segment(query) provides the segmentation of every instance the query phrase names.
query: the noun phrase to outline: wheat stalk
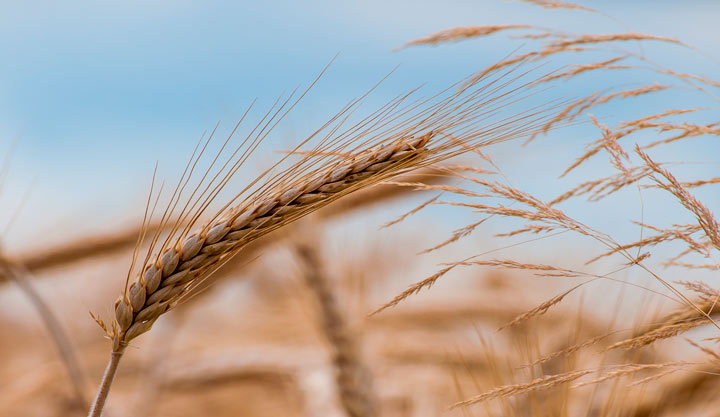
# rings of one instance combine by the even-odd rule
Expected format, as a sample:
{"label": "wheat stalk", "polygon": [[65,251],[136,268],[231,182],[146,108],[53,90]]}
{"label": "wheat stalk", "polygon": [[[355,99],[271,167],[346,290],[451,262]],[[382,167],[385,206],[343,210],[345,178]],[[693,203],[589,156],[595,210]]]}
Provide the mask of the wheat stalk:
{"label": "wheat stalk", "polygon": [[115,302],[115,318],[109,327],[100,318],[95,319],[113,341],[113,348],[107,368],[89,415],[93,417],[100,416],[122,354],[130,341],[149,330],[159,317],[173,307],[215,269],[244,246],[256,239],[355,190],[387,177],[421,158],[429,152],[425,146],[433,136],[433,131],[420,136],[397,141],[381,147],[363,152],[354,157],[300,181],[260,197],[251,203],[232,210],[220,219],[185,237],[181,237],[146,264],[137,280],[128,286],[124,294]]}
{"label": "wheat stalk", "polygon": [[54,313],[31,282],[29,278],[30,273],[23,265],[14,263],[0,256],[0,276],[9,280],[15,282],[37,311],[58,351],[60,358],[68,373],[70,384],[73,390],[74,402],[73,406],[82,409],[88,405],[85,393],[86,383],[86,376],[68,335]]}
{"label": "wheat stalk", "polygon": [[[212,171],[247,112],[230,134],[184,205],[180,205],[179,215],[175,213],[183,193],[214,132],[203,146],[200,141],[161,219],[161,226],[152,238],[138,278],[131,280],[138,257],[138,249],[145,238],[147,226],[139,238],[122,295],[115,303],[113,320],[107,324],[101,318],[93,316],[112,342],[112,352],[107,369],[90,411],[90,417],[100,416],[121,357],[129,342],[150,329],[158,318],[184,300],[198,293],[209,276],[246,246],[263,236],[346,195],[406,172],[431,165],[474,149],[532,134],[553,117],[560,104],[552,102],[514,113],[507,108],[523,101],[537,85],[536,81],[519,82],[532,71],[516,75],[511,71],[490,76],[486,82],[455,90],[457,84],[429,98],[402,105],[412,93],[395,99],[344,131],[339,130],[352,111],[365,96],[353,101],[327,123],[246,187],[219,210],[203,227],[191,232],[221,191],[259,145],[305,94],[292,105],[289,98],[283,103],[274,105],[213,176]],[[299,161],[280,171],[281,164],[312,139],[320,140],[316,146]],[[143,224],[151,224],[154,211],[151,188]],[[167,231],[167,237],[161,242],[160,231]],[[244,202],[234,208],[235,201],[242,198]]]}
{"label": "wheat stalk", "polygon": [[339,166],[330,168],[312,177],[278,191],[230,213],[225,217],[203,228],[164,250],[159,256],[147,263],[141,275],[115,304],[115,326],[111,330],[115,349],[119,349],[136,337],[149,330],[156,319],[166,311],[210,270],[244,245],[297,218],[328,203],[370,179],[395,171],[422,154],[425,146],[432,136],[431,132],[416,138],[400,141],[360,155]]}
{"label": "wheat stalk", "polygon": [[315,248],[309,242],[299,241],[294,246],[294,250],[302,268],[304,281],[316,300],[320,311],[318,319],[321,323],[321,329],[333,349],[332,360],[336,372],[335,379],[341,404],[348,417],[373,417],[377,415],[376,405],[373,397],[371,376],[369,371],[362,362],[358,350],[358,341],[351,333],[342,313],[327,277],[324,273],[320,257]]}

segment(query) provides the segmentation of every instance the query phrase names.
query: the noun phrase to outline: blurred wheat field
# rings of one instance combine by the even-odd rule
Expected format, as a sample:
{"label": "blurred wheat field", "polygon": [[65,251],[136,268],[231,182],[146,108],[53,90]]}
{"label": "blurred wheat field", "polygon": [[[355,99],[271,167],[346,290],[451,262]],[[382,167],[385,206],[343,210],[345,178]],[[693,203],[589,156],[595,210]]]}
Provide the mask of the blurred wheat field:
{"label": "blurred wheat field", "polygon": [[[501,22],[461,23],[385,46],[396,54],[442,60],[457,45],[508,46],[498,60],[477,68],[471,58],[464,78],[449,78],[442,86],[393,91],[384,78],[341,106],[322,109],[332,116],[305,133],[281,143],[306,97],[344,60],[342,54],[298,89],[282,93],[272,105],[251,104],[236,117],[239,124],[207,130],[168,181],[157,168],[131,185],[142,193],[145,213],[127,200],[119,210],[134,214],[103,219],[101,228],[87,227],[78,216],[73,224],[52,211],[53,201],[45,201],[41,220],[47,238],[3,241],[0,268],[0,416],[187,416],[202,415],[233,416],[715,416],[720,358],[717,317],[720,226],[717,218],[720,154],[718,59],[674,35],[636,32],[631,23],[605,13],[601,4],[522,0],[493,6],[512,8],[518,3],[533,12]],[[13,148],[9,145],[0,178],[11,190],[9,205],[18,209],[3,221],[10,227],[32,230],[22,197],[13,191]],[[578,32],[584,21],[608,25],[603,32]],[[693,13],[717,13],[710,5]],[[677,52],[687,60],[666,59]]]}

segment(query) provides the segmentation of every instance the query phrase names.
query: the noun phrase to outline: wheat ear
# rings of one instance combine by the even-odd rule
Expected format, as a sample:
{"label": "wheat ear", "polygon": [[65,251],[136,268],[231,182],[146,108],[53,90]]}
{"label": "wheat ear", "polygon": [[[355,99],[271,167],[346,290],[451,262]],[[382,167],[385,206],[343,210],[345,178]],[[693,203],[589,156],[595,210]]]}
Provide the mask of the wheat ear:
{"label": "wheat ear", "polygon": [[139,277],[125,288],[124,294],[115,302],[115,318],[109,327],[101,320],[97,320],[114,343],[111,358],[89,414],[90,417],[99,417],[108,394],[120,359],[126,347],[131,340],[148,331],[159,317],[177,304],[179,300],[188,294],[219,266],[250,242],[329,203],[346,194],[386,178],[419,161],[431,153],[425,146],[434,134],[429,132],[420,136],[398,140],[387,145],[365,151],[294,183],[256,197],[254,201],[221,214],[221,218],[187,236],[182,235],[146,263]]}

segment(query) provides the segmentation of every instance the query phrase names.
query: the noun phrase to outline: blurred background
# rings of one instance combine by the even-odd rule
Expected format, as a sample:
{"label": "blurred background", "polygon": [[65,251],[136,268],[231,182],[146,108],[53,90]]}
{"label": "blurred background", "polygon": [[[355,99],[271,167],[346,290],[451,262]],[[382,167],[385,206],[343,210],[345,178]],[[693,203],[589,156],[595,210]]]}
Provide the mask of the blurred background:
{"label": "blurred background", "polygon": [[[255,99],[254,121],[279,97],[310,85],[328,63],[330,68],[235,177],[236,184],[244,184],[353,100],[390,74],[362,104],[363,115],[421,84],[425,97],[515,52],[529,49],[534,41],[498,35],[439,46],[396,49],[407,42],[450,27],[522,23],[580,33],[642,32],[681,39],[695,49],[660,43],[633,43],[625,47],[679,71],[720,79],[720,1],[585,1],[583,5],[603,11],[592,14],[507,1],[419,1],[307,2],[134,1],[0,2],[0,153],[3,157],[0,196],[1,245],[6,256],[27,263],[33,285],[67,333],[86,377],[85,397],[90,398],[104,365],[109,344],[87,311],[111,318],[112,302],[121,291],[156,162],[160,181],[175,183],[201,135],[217,126],[226,135]],[[627,328],[655,316],[663,303],[628,294],[629,306],[616,301],[619,286],[609,286],[607,301],[588,303],[598,292],[579,293],[533,326],[498,334],[494,329],[563,290],[566,280],[488,269],[464,269],[403,305],[368,319],[367,315],[411,284],[437,271],[441,263],[506,246],[490,236],[509,230],[507,221],[493,218],[469,238],[427,255],[416,254],[447,239],[452,231],[474,221],[476,213],[434,206],[389,229],[380,227],[430,197],[430,193],[370,189],[361,197],[337,203],[273,238],[221,270],[219,283],[163,319],[129,350],[105,415],[189,416],[193,415],[302,416],[380,415],[571,415],[579,409],[592,415],[687,415],[698,395],[713,390],[717,381],[702,380],[679,406],[658,412],[658,391],[641,387],[639,396],[593,405],[594,391],[576,397],[562,390],[547,394],[539,408],[532,398],[483,410],[447,410],[451,404],[515,379],[508,375],[540,356],[605,333],[619,320]],[[60,360],[32,303],[15,284],[3,280],[0,285],[0,416],[82,416]],[[583,180],[608,171],[607,158],[587,166],[574,177],[556,178],[599,134],[586,120],[528,144],[509,142],[484,150],[513,185],[549,200]],[[639,231],[629,220],[693,219],[678,205],[666,205],[651,191],[640,201],[632,188],[605,202],[570,201],[564,208],[620,240],[635,238]],[[328,313],[297,252],[297,234],[304,237],[317,257],[349,339],[352,372],[366,375],[354,381],[361,399],[373,398],[373,415],[343,404],[336,379],[337,346],[322,319]],[[529,261],[581,266],[598,244],[564,234],[499,252],[505,257],[520,256]],[[598,116],[619,121],[634,112],[698,106],[712,109],[701,117],[717,122],[717,102],[682,87],[639,102],[613,104],[598,111]],[[692,146],[659,147],[653,155],[662,160],[697,162],[677,169],[688,175],[716,176],[719,147],[715,137]],[[648,81],[645,74],[606,72],[582,81],[583,94],[571,83],[554,87],[553,96],[571,98],[610,86],[635,87]],[[716,189],[697,191],[711,208],[720,204]],[[74,244],[98,249],[93,256],[68,256]],[[683,271],[680,277],[716,278],[717,271]],[[547,67],[548,71],[573,63],[573,56],[560,56]],[[455,161],[495,169],[475,156]],[[547,365],[558,371],[573,367],[565,361]],[[654,360],[679,351],[670,344]],[[632,399],[632,411],[620,406]]]}

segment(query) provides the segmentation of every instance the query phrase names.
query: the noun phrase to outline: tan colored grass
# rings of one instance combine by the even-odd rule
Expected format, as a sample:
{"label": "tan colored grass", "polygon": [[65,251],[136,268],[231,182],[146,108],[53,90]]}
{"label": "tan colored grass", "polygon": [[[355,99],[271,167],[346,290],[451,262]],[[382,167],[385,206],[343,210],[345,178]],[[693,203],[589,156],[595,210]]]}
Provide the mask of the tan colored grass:
{"label": "tan colored grass", "polygon": [[628,33],[594,34],[586,34],[578,36],[574,38],[554,41],[549,43],[547,48],[552,49],[562,49],[579,45],[595,44],[622,41],[637,41],[652,40],[673,43],[681,45],[685,44],[674,38],[652,35],[648,34],[628,32]]}
{"label": "tan colored grass", "polygon": [[454,42],[466,39],[486,36],[501,31],[512,29],[529,29],[533,27],[529,25],[487,25],[485,26],[478,26],[458,27],[449,29],[434,33],[426,37],[416,39],[406,43],[397,49],[400,49],[416,45],[436,45],[441,43]]}
{"label": "tan colored grass", "polygon": [[680,323],[668,324],[656,329],[647,332],[641,335],[615,343],[606,348],[606,350],[619,349],[617,348],[631,349],[635,349],[643,347],[653,343],[657,341],[674,337],[691,329],[707,324],[709,322],[704,318],[698,318],[690,321]]}
{"label": "tan colored grass", "polygon": [[[687,296],[649,268],[642,263],[651,255],[647,253],[633,255],[626,250],[609,235],[596,230],[578,221],[564,212],[533,196],[518,189],[500,183],[470,178],[473,182],[484,187],[490,195],[523,206],[519,208],[507,206],[502,204],[492,205],[468,202],[443,202],[439,203],[459,207],[465,207],[477,212],[492,215],[523,219],[542,224],[550,230],[565,231],[571,231],[590,238],[621,255],[628,261],[614,273],[636,265],[649,274],[671,292],[675,299],[699,314],[705,320],[718,327],[705,310],[690,300]],[[440,278],[459,266],[470,265],[478,262],[473,259],[480,255],[457,262],[451,263],[429,277],[413,285],[376,310],[374,314],[397,304],[413,294],[431,286]],[[694,200],[689,206],[705,217],[712,219],[712,217],[700,203]],[[675,329],[661,335],[673,336]],[[607,274],[593,277],[599,278],[607,278]],[[543,311],[544,303],[537,311]],[[658,167],[654,167],[653,171],[662,170]],[[707,228],[712,228],[709,219]],[[554,300],[550,300],[550,306],[554,305]],[[681,325],[678,331],[684,331]]]}
{"label": "tan colored grass", "polygon": [[[660,119],[671,116],[690,113],[699,111],[704,109],[697,108],[692,109],[673,109],[657,114],[647,116],[634,120],[620,123],[615,129],[610,132],[616,141],[631,134],[642,130],[667,127],[673,125],[665,123],[650,123],[650,121]],[[651,86],[633,90],[630,90],[606,96],[603,100],[596,100],[588,98],[581,100],[593,107],[599,104],[604,104],[611,99],[618,98],[626,98],[654,92],[662,91],[670,87],[655,84]],[[564,176],[598,153],[601,150],[605,148],[605,135],[600,139],[595,141],[587,145],[589,149],[570,166],[563,172],[562,176]],[[711,127],[699,127],[695,128],[691,125],[687,125],[684,130],[688,132],[686,137],[681,133],[677,139],[670,138],[670,142],[687,137],[698,136],[704,134],[716,134]],[[683,131],[683,126],[677,128]]]}
{"label": "tan colored grass", "polygon": [[692,113],[697,112],[703,110],[702,108],[691,108],[689,109],[670,109],[660,113],[650,115],[630,121],[626,121],[619,124],[619,129],[625,129],[631,127],[636,127],[644,125],[644,123],[652,120],[656,120],[668,117],[673,116]]}
{"label": "tan colored grass", "polygon": [[[540,60],[556,54],[568,52],[584,52],[590,50],[591,46],[614,42],[629,41],[645,41],[652,40],[672,43],[687,46],[681,42],[672,38],[632,32],[630,33],[621,33],[569,36],[549,42],[541,49],[519,54],[500,61],[480,71],[468,81],[468,86],[482,79],[489,74],[506,67]],[[565,74],[567,79],[575,75],[594,69],[593,65],[598,65],[602,68],[602,63],[590,64],[586,70],[579,66],[577,74],[573,74],[572,70]],[[622,66],[616,69],[629,69],[630,67]],[[632,93],[626,93],[625,98],[634,94]],[[609,97],[608,101],[615,97]],[[547,77],[553,77],[552,74]]]}
{"label": "tan colored grass", "polygon": [[720,363],[720,354],[714,350],[711,349],[707,347],[699,345],[700,344],[696,343],[689,339],[685,338],[686,341],[692,346],[696,348],[706,354],[712,358],[713,362],[718,363]]}
{"label": "tan colored grass", "polygon": [[689,80],[698,81],[711,87],[720,88],[720,81],[707,77],[686,73],[677,72],[670,69],[663,69],[659,70],[656,70],[660,73],[671,75],[678,78]]}
{"label": "tan colored grass", "polygon": [[706,252],[701,244],[693,239],[691,235],[702,229],[696,225],[676,225],[671,229],[662,229],[646,224],[638,224],[644,228],[657,232],[657,234],[652,235],[631,243],[620,245],[592,258],[586,262],[588,264],[617,253],[620,251],[626,251],[635,248],[641,248],[657,246],[661,243],[676,240],[681,240],[689,244],[691,247],[696,248],[699,253],[705,254]]}
{"label": "tan colored grass", "polygon": [[444,241],[434,246],[419,252],[419,254],[426,254],[444,247],[461,239],[468,236],[476,229],[484,223],[488,219],[486,218],[466,226],[460,228],[453,231],[451,237]]}
{"label": "tan colored grass", "polygon": [[530,3],[534,5],[549,9],[561,9],[578,10],[590,12],[597,12],[597,10],[583,6],[579,4],[567,2],[560,1],[542,0],[516,0],[521,2]]}
{"label": "tan colored grass", "polygon": [[[613,379],[635,374],[642,371],[671,368],[682,368],[688,366],[687,362],[674,361],[672,362],[645,364],[625,364],[616,366],[614,370],[610,371],[599,377],[592,380],[573,385],[572,388],[577,388],[589,385],[598,384]],[[661,376],[667,375],[667,373],[662,373]]]}
{"label": "tan colored grass", "polygon": [[515,35],[511,35],[510,38],[517,39],[533,39],[531,40],[543,39],[551,37],[566,37],[566,35],[554,32],[543,32],[541,33],[533,34]]}
{"label": "tan colored grass", "polygon": [[657,146],[674,142],[682,139],[706,135],[720,136],[720,127],[718,127],[719,123],[712,123],[705,125],[700,125],[686,122],[681,124],[659,123],[651,127],[657,128],[660,133],[671,131],[681,131],[677,135],[664,139],[655,141],[642,147],[644,149],[649,149]]}
{"label": "tan colored grass", "polygon": [[555,276],[572,277],[587,276],[587,274],[572,270],[543,264],[535,264],[523,263],[509,259],[490,259],[492,260],[479,261],[475,260],[471,261],[452,262],[451,265],[462,266],[489,266],[499,268],[516,269],[520,270],[543,271],[536,274],[542,276]]}
{"label": "tan colored grass", "polygon": [[607,333],[586,340],[582,342],[544,356],[536,360],[531,363],[532,366],[542,364],[544,363],[560,357],[567,356],[580,351],[588,347],[596,345],[597,344],[615,333]]}
{"label": "tan colored grass", "polygon": [[708,284],[704,282],[698,281],[676,281],[676,283],[682,285],[687,289],[696,293],[700,298],[706,302],[711,303],[716,303],[720,298],[720,291],[713,288]]}
{"label": "tan colored grass", "polygon": [[628,167],[626,171],[616,174],[584,182],[565,192],[549,202],[550,205],[556,205],[572,198],[583,196],[587,196],[587,201],[598,201],[625,188],[629,185],[634,184],[647,177],[652,171],[650,168],[643,166],[636,166],[634,167]]}
{"label": "tan colored grass", "polygon": [[375,315],[387,309],[395,306],[404,300],[413,295],[418,293],[422,290],[432,287],[438,279],[445,275],[455,268],[458,265],[451,265],[440,270],[434,274],[428,277],[423,280],[412,285],[410,287],[399,294],[390,301],[386,303],[374,311],[371,315]]}
{"label": "tan colored grass", "polygon": [[436,196],[424,202],[418,206],[397,218],[386,223],[381,226],[381,228],[387,228],[399,223],[403,221],[410,216],[420,211],[426,207],[434,203],[440,196]]}
{"label": "tan colored grass", "polygon": [[712,184],[719,184],[720,182],[720,177],[715,177],[707,179],[694,181],[681,181],[680,184],[685,188],[694,188]]}
{"label": "tan colored grass", "polygon": [[538,234],[552,231],[555,227],[535,224],[531,224],[524,227],[514,230],[508,232],[500,233],[495,234],[494,236],[499,237],[510,237],[518,235],[527,233],[532,234]]}
{"label": "tan colored grass", "polygon": [[625,55],[589,64],[577,65],[571,65],[568,70],[547,76],[541,80],[544,83],[553,81],[559,79],[569,79],[583,73],[595,70],[627,69],[633,68],[628,66],[616,66],[612,65],[627,58],[629,56]]}
{"label": "tan colored grass", "polygon": [[676,197],[686,209],[693,213],[708,239],[716,249],[720,250],[720,225],[710,210],[701,202],[682,186],[682,185],[669,171],[663,168],[651,158],[636,145],[636,152],[655,173],[667,181],[663,182],[657,177],[651,174],[650,178],[654,180],[659,187],[665,189]]}
{"label": "tan colored grass", "polygon": [[603,147],[611,157],[611,164],[626,177],[631,177],[630,169],[625,165],[630,163],[629,156],[625,150],[618,144],[618,138],[612,130],[603,124],[600,123],[593,115],[589,114],[588,116],[591,120],[593,124],[603,132],[602,143]]}
{"label": "tan colored grass", "polygon": [[633,387],[638,386],[652,382],[674,373],[682,368],[671,368],[669,369],[650,376],[641,379],[633,382],[628,385],[628,387]]}
{"label": "tan colored grass", "polygon": [[650,120],[661,118],[681,112],[669,111],[660,114],[649,116],[629,122],[622,123],[618,128],[614,130],[604,127],[605,133],[603,138],[592,143],[593,146],[580,158],[566,172],[576,167],[603,148],[604,138],[611,135],[616,140],[642,130],[653,129],[661,133],[673,131],[680,131],[675,136],[655,141],[641,147],[644,150],[652,148],[657,146],[674,142],[682,139],[707,135],[720,135],[720,129],[717,128],[717,123],[712,123],[705,125],[699,125],[687,122],[679,124],[652,122]]}
{"label": "tan colored grass", "polygon": [[[588,150],[563,173],[563,176],[603,150],[610,156],[610,163],[619,173],[582,183],[546,204],[530,195],[500,184],[483,184],[492,196],[511,201],[510,205],[501,204],[491,205],[469,188],[443,190],[460,198],[448,202],[435,199],[432,203],[467,208],[486,217],[456,230],[451,238],[436,247],[441,247],[467,236],[488,218],[494,216],[513,217],[533,223],[498,236],[559,231],[573,231],[592,238],[605,246],[608,250],[589,261],[593,262],[611,254],[620,254],[628,261],[622,265],[628,268],[638,266],[662,283],[685,307],[631,338],[614,344],[608,349],[620,347],[635,348],[646,346],[657,340],[674,337],[688,329],[715,322],[709,317],[720,297],[712,288],[684,283],[685,289],[699,294],[701,299],[695,302],[643,264],[655,254],[646,250],[662,243],[674,241],[687,244],[689,248],[662,264],[693,268],[720,269],[713,250],[720,250],[720,227],[710,208],[690,193],[688,188],[719,183],[717,178],[683,181],[676,179],[667,168],[670,164],[658,164],[642,151],[684,139],[706,135],[719,136],[717,123],[699,124],[686,121],[666,122],[657,120],[700,110],[696,108],[688,110],[672,110],[621,123],[611,129],[590,115],[590,120],[602,131],[602,138],[588,144]],[[637,184],[638,192],[647,187],[645,179],[655,181],[652,187],[664,189],[673,194],[697,219],[697,225],[675,224],[667,228],[648,225],[642,219],[635,223],[641,226],[640,237],[637,241],[621,245],[605,234],[590,228],[552,206],[573,197],[585,196],[594,201]],[[583,52],[591,49],[603,49],[602,44],[633,41],[660,41],[688,47],[677,39],[631,32],[616,34],[590,34],[563,36],[549,31],[544,33],[518,36],[529,39],[550,38],[543,49],[516,55],[490,66],[476,74],[471,83],[505,67],[520,66],[563,52]],[[613,382],[607,402],[598,412],[588,403],[587,414],[610,415],[616,401],[641,397],[624,389],[617,379],[651,370],[660,371],[634,382],[630,386],[645,385],[686,367],[686,362],[634,363],[598,368],[603,372],[598,378],[575,386],[577,387],[609,381]],[[569,103],[556,117],[564,122],[573,121],[591,109],[617,99],[621,100],[666,90],[672,87],[655,83],[643,87],[615,92],[599,91]],[[476,261],[474,257],[461,261],[444,264],[440,271],[412,286],[377,311],[394,305],[423,288],[431,286],[441,277],[459,266],[475,265],[534,270],[544,273],[566,273],[564,269],[540,264],[525,264],[509,260]],[[604,61],[574,66],[565,71],[548,75],[544,80],[553,81],[567,79],[589,71],[648,69],[632,65],[616,65],[624,56]],[[524,392],[525,388],[552,382],[554,376],[538,378],[528,384],[504,385],[455,406],[462,406]],[[618,140],[640,131],[647,136],[654,134],[663,136],[648,139],[647,145],[634,149],[645,164],[633,165],[637,158],[624,150]],[[649,70],[687,81],[701,91],[709,91],[695,85],[694,81],[714,88],[720,85],[713,79],[662,69],[654,64]],[[536,364],[592,346],[614,332],[610,332],[537,360]],[[519,322],[542,313],[562,300],[566,292],[518,317]],[[539,0],[529,0],[530,3],[551,8],[587,8],[579,5]],[[534,415],[540,410],[536,397],[530,396],[522,409]],[[701,254],[710,260],[705,264],[681,262],[680,257]],[[714,350],[691,343],[715,361],[719,356]],[[555,127],[555,120],[551,120],[535,134],[548,132]],[[616,415],[636,415],[629,406],[627,412]],[[648,237],[644,234],[646,229],[656,233]],[[592,391],[591,402],[600,391]],[[566,408],[557,415],[569,415]],[[484,201],[466,202],[476,197]],[[488,409],[487,414],[492,416],[495,409]],[[640,54],[629,54],[643,60]],[[650,415],[660,411],[651,409]]]}
{"label": "tan colored grass", "polygon": [[682,267],[688,269],[704,269],[716,271],[716,270],[720,270],[720,264],[716,263],[709,264],[703,264],[684,262],[669,260],[671,261],[666,261],[661,264],[665,267],[669,267],[673,266],[678,267]]}
{"label": "tan colored grass", "polygon": [[[716,300],[705,298],[695,303],[697,308],[682,308],[673,312],[665,317],[658,323],[645,329],[641,332],[633,337],[619,341],[605,348],[605,350],[621,349],[637,349],[651,344],[657,341],[674,337],[691,329],[708,324],[712,321],[707,317],[713,314],[716,309]],[[703,313],[700,312],[696,309],[700,309]]]}
{"label": "tan colored grass", "polygon": [[527,383],[501,386],[466,400],[454,404],[451,408],[455,408],[464,407],[494,399],[519,395],[535,391],[546,390],[562,384],[568,383],[594,372],[591,370],[577,370],[565,373],[541,377]]}
{"label": "tan colored grass", "polygon": [[532,51],[525,53],[516,55],[493,64],[475,74],[465,85],[471,85],[483,79],[489,74],[493,73],[505,68],[529,62],[533,62],[557,54],[567,52],[582,52],[590,50],[586,47],[569,47],[565,48],[547,48],[537,51]]}
{"label": "tan colored grass", "polygon": [[576,286],[556,296],[534,308],[518,316],[511,321],[502,326],[497,329],[502,330],[509,327],[522,323],[534,317],[544,314],[553,306],[559,303],[569,294],[579,287]]}
{"label": "tan colored grass", "polygon": [[[609,103],[614,100],[640,96],[647,94],[659,92],[671,88],[670,86],[653,83],[653,84],[632,89],[625,90],[603,95],[602,92],[598,91],[580,99],[574,101],[559,113],[554,120],[550,120],[541,130],[530,138],[531,141],[540,134],[545,134],[558,124],[558,122],[565,120],[574,120],[592,108]],[[598,145],[588,151],[561,174],[562,177],[604,148],[605,140],[600,140]],[[615,133],[616,140],[623,136]]]}

